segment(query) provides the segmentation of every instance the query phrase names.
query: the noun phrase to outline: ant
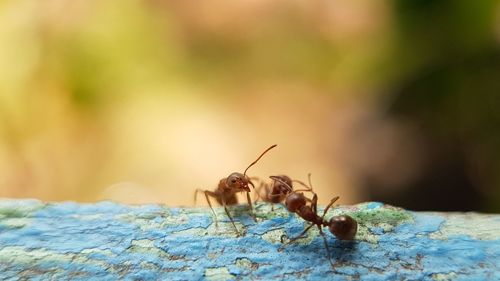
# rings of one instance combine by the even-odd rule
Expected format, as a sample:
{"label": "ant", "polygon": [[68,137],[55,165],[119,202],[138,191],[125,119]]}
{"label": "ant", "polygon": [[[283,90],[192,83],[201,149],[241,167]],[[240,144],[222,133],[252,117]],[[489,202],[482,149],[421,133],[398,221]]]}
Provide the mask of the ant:
{"label": "ant", "polygon": [[[321,217],[318,215],[317,206],[317,202],[318,198],[316,193],[312,191],[311,181],[309,176],[309,189],[292,191],[285,197],[285,205],[288,210],[289,211],[298,215],[303,219],[312,223],[301,234],[285,243],[280,249],[302,237],[305,234],[315,225],[319,228],[319,232],[322,236],[328,256],[330,262],[333,268],[334,265],[331,259],[331,254],[327,242],[326,236],[321,227],[327,227],[334,236],[341,240],[353,240],[357,231],[357,222],[351,217],[347,215],[335,216],[328,221],[324,218],[329,209],[339,198],[339,196],[332,198],[330,202],[325,208]],[[313,199],[311,200],[305,197],[303,193],[298,191],[305,191],[313,193]],[[285,181],[282,181],[280,177],[272,176],[270,178],[283,184],[288,185]],[[306,203],[310,201],[310,206]],[[287,187],[291,189],[291,185]]]}
{"label": "ant", "polygon": [[[289,177],[285,175],[281,175],[277,176],[272,176],[273,181],[270,189],[268,184],[262,183],[256,190],[257,197],[265,202],[271,203],[272,210],[274,210],[274,204],[281,203],[285,200],[286,196],[292,192],[293,192],[293,182],[296,182],[307,188],[308,191],[310,188],[302,182],[298,180],[293,180]],[[265,187],[265,193],[262,197],[260,190]]]}
{"label": "ant", "polygon": [[237,203],[236,193],[242,192],[246,192],[247,199],[253,219],[256,221],[255,215],[249,193],[250,192],[249,183],[254,189],[255,186],[246,174],[248,169],[259,161],[261,157],[277,145],[275,144],[266,149],[259,157],[246,168],[243,174],[236,172],[232,173],[227,177],[220,180],[218,186],[215,191],[213,191],[198,189],[195,191],[194,200],[196,204],[197,192],[203,192],[214,216],[216,225],[217,227],[217,217],[210,200],[209,197],[215,198],[219,204],[224,207],[225,211],[236,231],[240,236],[240,233],[237,228],[232,217],[227,209],[227,205],[233,205]]}

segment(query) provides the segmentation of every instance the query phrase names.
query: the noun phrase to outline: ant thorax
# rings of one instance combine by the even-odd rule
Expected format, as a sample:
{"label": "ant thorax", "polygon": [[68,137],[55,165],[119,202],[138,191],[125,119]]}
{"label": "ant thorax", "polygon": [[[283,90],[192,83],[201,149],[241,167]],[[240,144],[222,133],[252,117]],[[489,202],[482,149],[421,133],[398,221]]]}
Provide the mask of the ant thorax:
{"label": "ant thorax", "polygon": [[305,196],[301,193],[297,193],[293,192],[294,193],[291,193],[286,197],[285,202],[286,207],[290,212],[295,213],[300,210],[303,206],[305,206],[307,201]]}

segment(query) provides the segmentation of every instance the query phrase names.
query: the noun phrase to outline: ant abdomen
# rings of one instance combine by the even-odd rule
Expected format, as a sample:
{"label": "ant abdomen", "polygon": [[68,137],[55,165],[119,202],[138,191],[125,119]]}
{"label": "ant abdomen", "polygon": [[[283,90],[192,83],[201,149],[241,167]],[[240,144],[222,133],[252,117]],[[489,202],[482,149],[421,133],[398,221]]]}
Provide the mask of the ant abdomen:
{"label": "ant abdomen", "polygon": [[343,215],[339,216],[335,216],[330,219],[328,223],[328,226],[331,233],[341,240],[353,240],[357,232],[357,222],[351,217],[347,215]]}

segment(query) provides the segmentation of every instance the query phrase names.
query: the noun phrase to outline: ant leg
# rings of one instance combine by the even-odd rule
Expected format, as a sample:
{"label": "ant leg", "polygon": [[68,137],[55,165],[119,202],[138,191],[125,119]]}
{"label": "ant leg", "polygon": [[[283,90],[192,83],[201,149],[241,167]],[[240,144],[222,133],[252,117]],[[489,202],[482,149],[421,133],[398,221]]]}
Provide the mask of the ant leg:
{"label": "ant leg", "polygon": [[323,232],[321,227],[318,224],[319,231],[321,235],[323,238],[323,239],[328,256],[328,258],[332,266],[333,268],[334,266],[334,264],[331,258],[331,253],[329,249],[325,233]]}
{"label": "ant leg", "polygon": [[317,202],[318,198],[317,194],[313,192],[314,195],[313,196],[312,203],[311,203],[313,211],[317,216]]}
{"label": "ant leg", "polygon": [[195,194],[196,195],[199,191],[203,191],[205,195],[207,202],[213,214],[215,222],[216,227],[218,227],[218,221],[217,216],[213,208],[210,199],[209,201],[209,196],[214,197],[218,196],[217,195],[216,193],[206,190],[205,191],[201,190],[197,190]]}
{"label": "ant leg", "polygon": [[205,192],[205,190],[200,189],[196,189],[194,195],[194,204],[196,207],[197,198],[197,194],[200,192]]}
{"label": "ant leg", "polygon": [[303,182],[299,180],[293,180],[293,182],[297,182],[298,183],[307,189],[307,191],[312,191],[313,189],[311,181],[311,173],[308,173],[308,184],[310,185],[307,185]]}
{"label": "ant leg", "polygon": [[311,179],[311,173],[308,173],[308,183],[311,190],[313,189]]}
{"label": "ant leg", "polygon": [[228,210],[227,205],[223,196],[221,196],[221,201],[225,210],[226,213],[230,220],[238,235],[239,237],[241,234],[236,226],[234,221]]}
{"label": "ant leg", "polygon": [[270,190],[268,185],[264,183],[263,182],[264,186],[264,187],[266,191],[266,195],[267,195],[271,193],[271,190]]}
{"label": "ant leg", "polygon": [[332,205],[339,199],[339,196],[335,196],[337,197],[332,198],[330,202],[326,207],[324,210],[322,217],[323,220],[324,218],[327,213],[327,212]]}
{"label": "ant leg", "polygon": [[254,202],[255,202],[260,199],[260,191],[262,188],[262,182],[254,191],[254,199],[253,197]]}
{"label": "ant leg", "polygon": [[252,203],[250,196],[250,193],[248,192],[246,192],[247,199],[250,209],[251,215],[253,218],[256,223],[257,221],[254,209]]}
{"label": "ant leg", "polygon": [[282,196],[282,194],[268,194],[267,198],[270,200],[274,199],[274,198]]}
{"label": "ant leg", "polygon": [[[311,179],[311,173],[308,173],[308,184],[310,185],[307,185],[301,181],[299,180],[293,180],[293,182],[297,182],[298,183],[304,187],[306,188],[304,189],[296,190],[295,192],[303,191],[306,192],[310,192],[316,195],[316,194],[313,190]],[[311,199],[307,198],[306,199],[307,201],[312,203],[313,201]]]}
{"label": "ant leg", "polygon": [[255,190],[254,202],[256,202],[256,201],[261,199],[262,198],[261,193],[262,188],[266,188],[266,195],[268,191],[267,186],[264,182],[261,182],[260,184]]}
{"label": "ant leg", "polygon": [[291,182],[295,182],[298,183],[303,186],[306,190],[303,191],[312,191],[312,187],[311,187],[307,185],[303,182],[299,180],[294,180]]}
{"label": "ant leg", "polygon": [[279,197],[284,195],[280,194],[269,194],[269,192],[268,190],[267,200],[271,205],[271,211],[274,211],[274,204],[272,200],[275,198],[279,198]]}
{"label": "ant leg", "polygon": [[[297,190],[292,191],[294,192],[309,192],[315,194],[311,189],[299,189]],[[306,197],[305,200],[308,202],[312,202],[312,200]]]}
{"label": "ant leg", "polygon": [[303,235],[307,233],[308,230],[309,232],[309,228],[310,229],[315,225],[313,224],[312,224],[306,228],[302,233],[294,238],[293,238],[286,243],[282,245],[279,249],[280,252],[285,246],[286,246],[292,243],[301,238],[303,238]]}
{"label": "ant leg", "polygon": [[294,192],[310,192],[314,194],[314,192],[312,190],[308,189],[297,189],[299,190],[294,190]]}

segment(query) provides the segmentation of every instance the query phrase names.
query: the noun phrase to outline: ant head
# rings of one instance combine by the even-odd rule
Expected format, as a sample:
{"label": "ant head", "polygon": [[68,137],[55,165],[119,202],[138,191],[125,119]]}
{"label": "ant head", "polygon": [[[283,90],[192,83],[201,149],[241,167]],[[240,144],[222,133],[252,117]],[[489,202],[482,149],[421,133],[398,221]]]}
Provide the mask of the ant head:
{"label": "ant head", "polygon": [[351,217],[347,215],[343,215],[341,216],[335,216],[331,218],[328,224],[329,229],[338,239],[343,240],[353,240],[356,234],[357,230],[357,222]]}
{"label": "ant head", "polygon": [[291,178],[285,175],[278,175],[280,176],[276,176],[270,177],[274,180],[273,185],[274,189],[280,193],[283,194],[287,194],[293,191],[292,182]]}
{"label": "ant head", "polygon": [[231,174],[226,178],[226,186],[234,190],[238,190],[243,191],[250,192],[249,183],[253,187],[255,186],[254,185],[246,175],[239,173],[236,172]]}
{"label": "ant head", "polygon": [[298,211],[301,207],[305,206],[307,201],[305,195],[304,197],[303,193],[292,192],[286,197],[285,202],[286,207],[290,212],[294,212]]}

